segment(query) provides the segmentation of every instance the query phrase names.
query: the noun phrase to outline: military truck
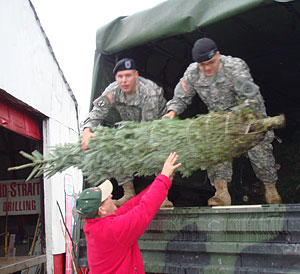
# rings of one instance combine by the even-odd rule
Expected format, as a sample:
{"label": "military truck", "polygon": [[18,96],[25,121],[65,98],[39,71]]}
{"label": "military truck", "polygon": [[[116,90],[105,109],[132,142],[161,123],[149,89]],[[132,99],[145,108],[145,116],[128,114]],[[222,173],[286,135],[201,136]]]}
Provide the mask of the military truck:
{"label": "military truck", "polygon": [[[187,67],[192,62],[191,49],[194,42],[201,37],[209,37],[215,40],[222,54],[239,57],[246,61],[250,68],[255,82],[260,88],[269,115],[274,116],[283,113],[287,121],[285,129],[275,131],[276,139],[273,144],[279,179],[277,186],[284,203],[280,205],[265,205],[263,187],[254,174],[246,156],[241,156],[233,162],[233,178],[229,188],[232,198],[232,207],[207,207],[207,199],[215,193],[208,180],[206,172],[199,170],[187,178],[176,177],[169,193],[169,198],[176,207],[172,210],[160,210],[139,242],[146,273],[294,273],[300,273],[300,95],[300,1],[268,0],[168,0],[151,9],[143,11],[127,17],[120,17],[97,30],[91,104],[114,79],[112,72],[115,63],[122,58],[129,57],[135,59],[140,75],[154,81],[163,87],[165,98],[169,101],[173,96],[174,88]],[[183,119],[207,112],[206,107],[196,95],[192,104],[179,118]],[[153,178],[135,178],[134,184],[137,190],[144,188]],[[86,265],[84,238],[79,243],[79,261],[81,265]],[[112,111],[104,124],[110,127],[120,119],[118,113]],[[122,196],[121,190],[114,181],[114,197]]]}

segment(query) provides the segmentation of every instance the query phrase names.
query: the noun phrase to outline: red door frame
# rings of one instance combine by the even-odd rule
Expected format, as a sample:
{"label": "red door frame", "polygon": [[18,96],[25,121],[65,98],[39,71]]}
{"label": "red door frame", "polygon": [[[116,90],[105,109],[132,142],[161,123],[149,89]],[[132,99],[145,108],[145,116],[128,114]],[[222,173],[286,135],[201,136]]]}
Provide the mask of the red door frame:
{"label": "red door frame", "polygon": [[41,135],[40,131],[39,122],[37,118],[30,112],[24,107],[20,104],[15,103],[9,100],[0,94],[0,126],[4,127],[17,133],[29,138],[37,140],[41,140]]}

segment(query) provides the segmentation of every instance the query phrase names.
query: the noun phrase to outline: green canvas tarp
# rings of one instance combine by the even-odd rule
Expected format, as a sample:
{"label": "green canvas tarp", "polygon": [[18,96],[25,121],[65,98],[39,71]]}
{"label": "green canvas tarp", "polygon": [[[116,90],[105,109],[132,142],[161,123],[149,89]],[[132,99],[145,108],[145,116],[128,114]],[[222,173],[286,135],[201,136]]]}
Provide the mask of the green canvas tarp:
{"label": "green canvas tarp", "polygon": [[258,5],[270,3],[274,1],[250,0],[190,0],[186,1],[180,0],[169,0],[151,9],[140,12],[128,17],[120,17],[103,27],[97,31],[96,42],[97,50],[104,54],[109,54],[114,53],[159,39],[181,34],[193,32],[201,27],[214,23],[243,12],[249,10]]}

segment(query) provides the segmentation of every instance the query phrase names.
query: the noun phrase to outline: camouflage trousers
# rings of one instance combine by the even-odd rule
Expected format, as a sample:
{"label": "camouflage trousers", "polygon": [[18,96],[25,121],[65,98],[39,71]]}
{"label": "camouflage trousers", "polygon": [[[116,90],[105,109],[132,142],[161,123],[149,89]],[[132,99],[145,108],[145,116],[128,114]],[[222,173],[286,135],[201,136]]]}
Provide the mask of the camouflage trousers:
{"label": "camouflage trousers", "polygon": [[[256,146],[249,150],[247,153],[253,169],[257,178],[263,182],[274,182],[278,179],[277,175],[277,171],[275,167],[275,159],[273,155],[273,147],[271,143],[274,138],[274,131],[268,131],[263,141]],[[212,167],[207,170],[208,176],[210,181],[213,186],[216,179],[223,179],[230,183],[232,176],[232,162],[223,162]]]}

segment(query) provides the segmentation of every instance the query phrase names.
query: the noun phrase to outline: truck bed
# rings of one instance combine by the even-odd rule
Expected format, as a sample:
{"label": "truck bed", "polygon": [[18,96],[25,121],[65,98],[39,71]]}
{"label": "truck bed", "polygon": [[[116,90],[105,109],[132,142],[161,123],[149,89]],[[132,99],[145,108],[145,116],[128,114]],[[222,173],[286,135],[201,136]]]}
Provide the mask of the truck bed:
{"label": "truck bed", "polygon": [[160,210],[144,234],[139,240],[139,244],[142,254],[146,273],[222,273],[226,274],[237,273],[287,273],[300,274],[300,204],[286,204],[284,205],[258,205],[242,206],[175,208],[171,210]]}

